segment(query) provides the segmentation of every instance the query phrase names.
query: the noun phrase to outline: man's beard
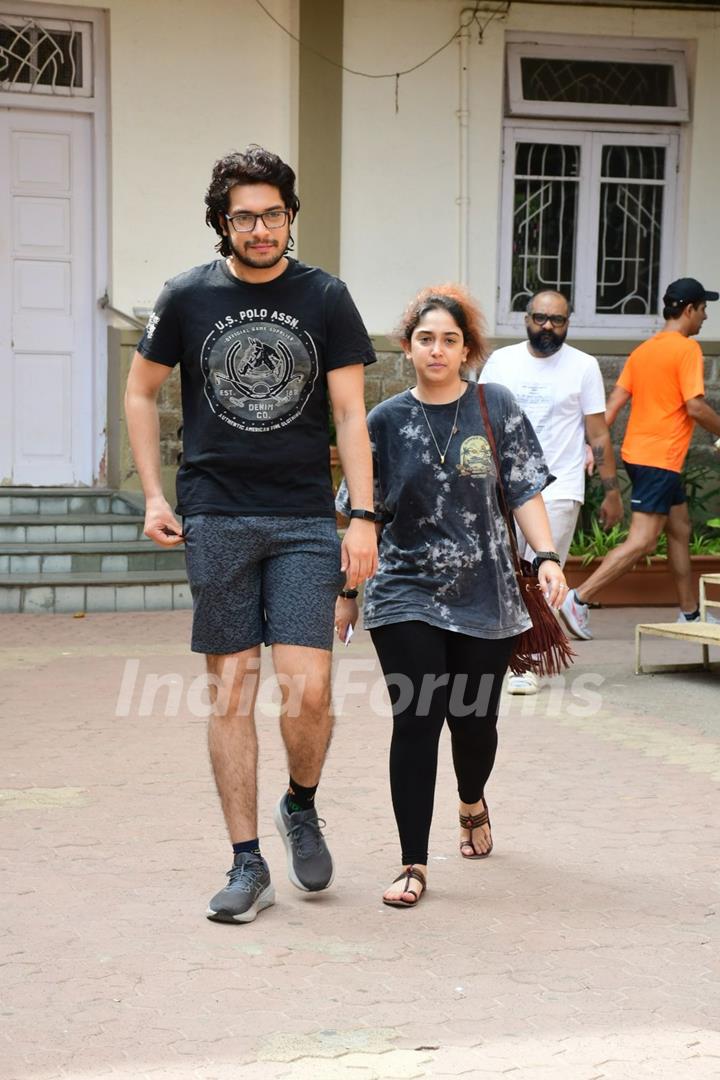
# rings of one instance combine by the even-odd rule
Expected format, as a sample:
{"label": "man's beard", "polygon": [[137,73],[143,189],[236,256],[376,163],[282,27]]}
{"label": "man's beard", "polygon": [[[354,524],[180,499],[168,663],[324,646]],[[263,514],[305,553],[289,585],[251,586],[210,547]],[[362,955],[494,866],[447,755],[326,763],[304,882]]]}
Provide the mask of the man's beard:
{"label": "man's beard", "polygon": [[543,356],[551,356],[559,350],[565,341],[567,334],[567,328],[560,334],[550,331],[542,329],[537,331],[532,331],[530,327],[527,327],[527,334],[530,345],[536,352]]}
{"label": "man's beard", "polygon": [[253,248],[244,245],[239,249],[235,245],[234,238],[230,240],[232,251],[232,257],[242,265],[254,268],[271,268],[279,263],[284,256],[284,247],[279,244],[270,253],[257,257],[253,257]]}

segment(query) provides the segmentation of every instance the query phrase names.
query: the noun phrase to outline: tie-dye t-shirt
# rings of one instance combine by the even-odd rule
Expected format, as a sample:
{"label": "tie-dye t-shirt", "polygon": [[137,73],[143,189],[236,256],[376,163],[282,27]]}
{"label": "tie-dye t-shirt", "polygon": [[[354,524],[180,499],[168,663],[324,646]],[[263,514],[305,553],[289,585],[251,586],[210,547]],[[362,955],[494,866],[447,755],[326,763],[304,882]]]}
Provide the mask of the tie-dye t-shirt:
{"label": "tie-dye t-shirt", "polygon": [[[368,628],[414,620],[481,638],[503,638],[521,633],[531,625],[517,586],[505,524],[498,501],[495,463],[486,435],[475,386],[470,383],[459,403],[456,434],[451,437],[444,465],[428,427],[428,421],[441,452],[445,450],[455,417],[456,403],[424,406],[427,419],[409,389],[381,403],[367,416],[374,456],[375,510],[383,520],[377,574],[365,584],[364,625]],[[535,433],[512,394],[504,386],[489,384],[485,387],[488,410],[497,446],[508,504],[513,510],[544,489],[552,480]],[[335,502],[340,512],[349,512],[348,491],[343,483]]]}

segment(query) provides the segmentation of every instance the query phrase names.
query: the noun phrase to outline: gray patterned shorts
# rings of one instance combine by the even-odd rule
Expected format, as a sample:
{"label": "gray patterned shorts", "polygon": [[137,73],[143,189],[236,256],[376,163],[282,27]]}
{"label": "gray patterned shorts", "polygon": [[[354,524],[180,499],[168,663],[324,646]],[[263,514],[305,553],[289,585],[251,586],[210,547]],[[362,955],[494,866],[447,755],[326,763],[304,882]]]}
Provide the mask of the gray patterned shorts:
{"label": "gray patterned shorts", "polygon": [[225,654],[243,651],[262,643],[269,645],[280,643],[332,650],[335,601],[345,579],[340,570],[340,544],[334,519],[317,517],[263,516],[252,517],[197,514],[184,518],[187,573],[193,598],[192,651],[208,654]]}

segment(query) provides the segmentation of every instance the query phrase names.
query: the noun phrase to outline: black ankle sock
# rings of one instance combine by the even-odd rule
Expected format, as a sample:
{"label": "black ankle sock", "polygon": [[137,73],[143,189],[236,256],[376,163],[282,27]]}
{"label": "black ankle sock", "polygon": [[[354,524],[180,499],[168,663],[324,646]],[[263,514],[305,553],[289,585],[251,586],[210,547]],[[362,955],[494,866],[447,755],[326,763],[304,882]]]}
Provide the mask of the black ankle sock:
{"label": "black ankle sock", "polygon": [[232,843],[233,851],[235,855],[242,853],[251,853],[261,855],[258,838],[256,838],[244,842]]}
{"label": "black ankle sock", "polygon": [[287,795],[287,805],[291,813],[313,809],[314,805],[314,800],[318,784],[311,787],[304,787],[289,777],[289,789]]}
{"label": "black ankle sock", "polygon": [[700,611],[698,606],[694,611],[690,612],[685,612],[683,609],[682,613],[686,621],[699,621],[700,617]]}

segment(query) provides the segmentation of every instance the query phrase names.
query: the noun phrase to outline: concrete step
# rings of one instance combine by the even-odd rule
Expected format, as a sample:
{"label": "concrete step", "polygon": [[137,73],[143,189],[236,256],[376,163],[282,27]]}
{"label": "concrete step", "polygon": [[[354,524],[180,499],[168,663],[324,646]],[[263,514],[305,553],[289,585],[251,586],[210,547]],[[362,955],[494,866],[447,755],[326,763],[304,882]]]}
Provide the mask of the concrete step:
{"label": "concrete step", "polygon": [[147,570],[164,571],[185,568],[184,547],[163,549],[146,539],[141,541],[120,541],[100,543],[14,544],[0,544],[0,574],[42,575],[54,573],[67,574],[90,573],[122,573]]}
{"label": "concrete step", "polygon": [[23,515],[7,515],[0,518],[0,544],[22,544],[93,543],[113,541],[136,541],[142,539],[144,518],[135,514],[102,514],[98,513],[47,515],[33,514]]}
{"label": "concrete step", "polygon": [[143,496],[104,489],[61,488],[36,488],[0,487],[0,519],[15,516],[100,515],[115,514],[135,516],[143,512]]}
{"label": "concrete step", "polygon": [[147,570],[119,574],[105,573],[41,574],[0,574],[0,613],[58,613],[171,610],[192,608],[192,599],[184,570]]}

